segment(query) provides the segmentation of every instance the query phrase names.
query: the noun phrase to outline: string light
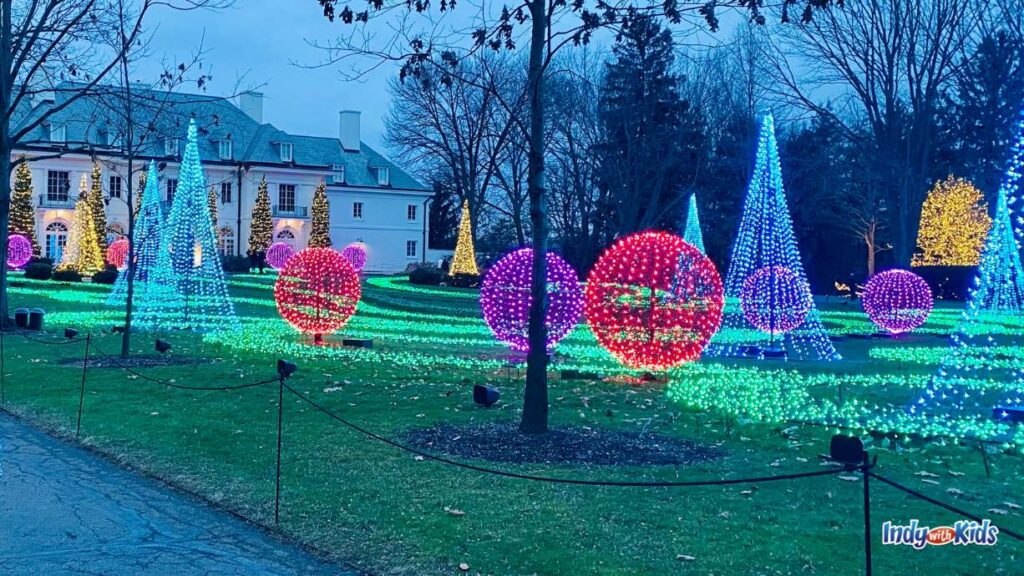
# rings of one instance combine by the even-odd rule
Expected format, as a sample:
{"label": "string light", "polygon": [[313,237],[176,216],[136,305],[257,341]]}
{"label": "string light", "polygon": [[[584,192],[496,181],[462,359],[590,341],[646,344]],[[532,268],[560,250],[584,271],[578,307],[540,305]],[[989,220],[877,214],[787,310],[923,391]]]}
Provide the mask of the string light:
{"label": "string light", "polygon": [[361,242],[353,242],[344,247],[341,253],[344,258],[348,261],[357,273],[361,273],[367,262],[367,251],[365,245]]}
{"label": "string light", "polygon": [[704,244],[702,231],[700,225],[696,196],[696,193],[692,193],[688,204],[687,217],[684,230],[683,239],[695,247],[702,253],[706,253]]}
{"label": "string light", "polygon": [[913,257],[911,266],[977,266],[992,222],[982,193],[967,181],[949,176],[946,180],[937,182],[923,204],[917,241],[918,252]]}
{"label": "string light", "polygon": [[[480,303],[484,319],[495,336],[515,350],[522,352],[529,352],[528,329],[529,310],[532,302],[531,288],[533,257],[533,248],[523,248],[505,255],[489,269],[481,288]],[[583,312],[583,291],[576,272],[569,263],[556,254],[548,252],[546,256],[547,272],[546,282],[547,306],[545,317],[547,351],[552,352],[558,342],[576,327]]]}
{"label": "string light", "polygon": [[782,266],[769,266],[756,270],[744,283],[740,300],[743,313],[748,322],[762,331],[774,335],[786,333],[798,328],[805,320],[813,303],[809,287],[791,270]]}
{"label": "string light", "polygon": [[179,170],[179,183],[162,237],[162,245],[157,254],[157,261],[146,297],[140,300],[135,325],[146,330],[187,329],[200,331],[234,329],[238,327],[233,305],[228,296],[223,270],[216,251],[217,244],[207,200],[206,187],[198,150],[197,129],[194,120],[190,120],[186,147]]}
{"label": "string light", "polygon": [[112,243],[108,248],[106,252],[106,262],[111,265],[115,266],[119,270],[123,270],[126,264],[129,250],[129,241],[125,238],[121,238]]}
{"label": "string light", "polygon": [[322,179],[316,186],[313,197],[311,207],[311,230],[308,247],[332,247],[332,242],[330,235],[329,208],[329,203],[326,192],[326,184]]}
{"label": "string light", "polygon": [[293,256],[282,270],[274,286],[274,296],[277,308],[282,318],[300,332],[312,335],[317,341],[324,335],[332,333],[343,328],[355,311],[361,295],[361,288],[358,275],[346,259],[338,252],[329,248],[307,248]]}
{"label": "string light", "polygon": [[15,180],[10,201],[9,225],[8,234],[18,234],[29,239],[33,247],[33,255],[39,256],[40,250],[35,232],[36,214],[36,209],[33,204],[34,192],[31,171],[25,157],[21,157],[22,162],[18,166],[15,172]]}
{"label": "string light", "polygon": [[663,370],[698,358],[707,343],[720,326],[723,304],[722,283],[717,270],[708,258],[677,236],[663,232],[643,232],[619,239],[600,257],[589,274],[586,289],[586,313],[589,324],[599,343],[628,367]]}
{"label": "string light", "polygon": [[932,293],[926,281],[916,274],[905,270],[895,269],[877,274],[871,278],[865,286],[862,298],[862,306],[874,324],[892,334],[900,334],[910,332],[924,324],[931,312],[933,304]]}
{"label": "string light", "polygon": [[27,237],[17,234],[13,234],[8,236],[7,251],[7,265],[9,268],[20,269],[33,257],[33,248],[32,243]]}
{"label": "string light", "polygon": [[86,177],[83,173],[80,183],[80,196],[75,205],[75,215],[58,270],[74,270],[84,276],[91,275],[102,270],[104,266],[104,259],[96,233],[91,207],[88,198],[88,188],[86,184]]}
{"label": "string light", "polygon": [[473,241],[471,217],[467,201],[463,201],[457,241],[449,272],[450,276],[462,275],[479,276],[479,270],[477,266]]}
{"label": "string light", "polygon": [[745,282],[760,269],[779,266],[788,270],[798,278],[800,285],[809,286],[801,261],[785,196],[773,119],[772,114],[765,114],[761,121],[756,159],[752,177],[745,200],[739,228],[734,244],[725,286],[726,302],[723,333],[742,335],[742,338],[728,340],[717,338],[709,345],[707,353],[711,356],[740,356],[751,347],[762,349],[779,347],[785,350],[787,356],[802,359],[836,360],[840,358],[822,324],[819,312],[812,299],[804,320],[795,328],[782,334],[777,342],[776,335],[759,329],[749,322],[740,305]]}
{"label": "string light", "polygon": [[160,203],[156,162],[150,161],[144,180],[140,176],[140,183],[145,184],[138,194],[140,199],[136,217],[136,222],[132,231],[135,243],[135,266],[125,267],[120,274],[107,300],[107,305],[120,307],[125,305],[127,296],[128,273],[134,274],[133,287],[133,301],[138,302],[145,300],[151,284],[155,279],[155,271],[161,244],[161,232],[164,226],[164,218]]}
{"label": "string light", "polygon": [[274,270],[280,270],[285,267],[288,261],[295,253],[294,249],[288,244],[282,242],[278,242],[271,245],[266,254],[266,261]]}

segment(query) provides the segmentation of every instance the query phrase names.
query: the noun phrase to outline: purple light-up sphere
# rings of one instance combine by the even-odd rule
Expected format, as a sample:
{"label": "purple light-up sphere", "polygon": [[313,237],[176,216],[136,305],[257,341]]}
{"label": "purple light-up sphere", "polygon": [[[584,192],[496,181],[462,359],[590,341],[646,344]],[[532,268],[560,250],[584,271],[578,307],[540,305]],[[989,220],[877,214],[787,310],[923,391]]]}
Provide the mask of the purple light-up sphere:
{"label": "purple light-up sphere", "polygon": [[288,244],[281,242],[277,242],[270,246],[266,253],[266,263],[276,270],[280,270],[284,268],[288,261],[295,253],[293,248]]}
{"label": "purple light-up sphere", "polygon": [[747,321],[760,330],[772,334],[788,333],[802,325],[812,305],[812,296],[808,285],[791,269],[777,265],[759,268],[745,280],[740,297],[741,308]]}
{"label": "purple light-up sphere", "polygon": [[31,259],[33,254],[32,243],[28,238],[22,235],[13,234],[9,236],[7,248],[7,265],[11,268],[21,268]]}
{"label": "purple light-up sphere", "polygon": [[349,244],[342,249],[342,255],[352,266],[357,273],[361,272],[365,266],[367,261],[367,252],[364,244],[360,242],[355,242]]}
{"label": "purple light-up sphere", "polygon": [[[533,252],[533,248],[522,248],[504,256],[490,268],[482,284],[480,302],[485,321],[497,339],[505,343],[515,350],[522,352],[530,351],[527,335],[529,310],[532,300],[530,292]],[[547,328],[546,350],[551,352],[558,342],[574,329],[582,316],[584,305],[583,289],[572,266],[556,254],[549,252],[546,254],[548,307],[545,320]]]}
{"label": "purple light-up sphere", "polygon": [[933,297],[930,288],[925,280],[918,275],[902,269],[894,269],[877,274],[870,279],[865,287],[862,298],[862,306],[873,323],[892,334],[900,334],[912,331],[922,325],[928,318],[933,306]]}

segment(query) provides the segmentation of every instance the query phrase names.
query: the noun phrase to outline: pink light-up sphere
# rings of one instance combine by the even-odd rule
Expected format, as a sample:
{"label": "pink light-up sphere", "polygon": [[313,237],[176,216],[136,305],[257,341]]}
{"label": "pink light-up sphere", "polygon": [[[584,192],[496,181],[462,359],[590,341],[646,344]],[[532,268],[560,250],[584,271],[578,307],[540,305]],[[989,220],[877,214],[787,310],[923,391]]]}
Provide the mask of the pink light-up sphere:
{"label": "pink light-up sphere", "polygon": [[776,265],[759,268],[745,280],[740,297],[741,308],[747,321],[760,330],[772,334],[781,334],[789,332],[802,325],[812,305],[812,296],[808,285],[794,272],[788,268]]}
{"label": "pink light-up sphere", "polygon": [[280,270],[284,268],[289,260],[295,253],[293,248],[285,243],[279,242],[271,245],[267,251],[266,256],[266,263],[276,270]]}
{"label": "pink light-up sphere", "polygon": [[360,242],[353,242],[344,247],[341,253],[344,258],[349,261],[353,268],[357,273],[361,272],[365,266],[367,261],[367,251],[364,244]]}
{"label": "pink light-up sphere", "polygon": [[22,235],[13,234],[9,236],[7,247],[7,265],[11,268],[22,268],[32,258],[33,250],[31,241],[26,237]]}
{"label": "pink light-up sphere", "polygon": [[123,270],[126,264],[129,250],[129,241],[125,238],[121,238],[112,243],[108,248],[106,252],[106,259],[107,263],[114,266],[119,270]]}
{"label": "pink light-up sphere", "polygon": [[[520,352],[529,352],[528,331],[529,310],[532,300],[530,290],[532,274],[533,248],[522,248],[504,256],[489,269],[481,288],[480,303],[485,321],[497,339]],[[551,352],[559,341],[571,332],[577,325],[584,309],[583,291],[576,272],[566,261],[556,254],[550,252],[546,254],[548,307],[545,319],[547,330],[546,349]]]}
{"label": "pink light-up sphere", "polygon": [[925,280],[916,274],[905,270],[895,269],[877,274],[870,279],[863,292],[862,305],[872,322],[884,330],[894,335],[910,332],[922,325],[928,318],[933,306],[933,297],[930,288]]}

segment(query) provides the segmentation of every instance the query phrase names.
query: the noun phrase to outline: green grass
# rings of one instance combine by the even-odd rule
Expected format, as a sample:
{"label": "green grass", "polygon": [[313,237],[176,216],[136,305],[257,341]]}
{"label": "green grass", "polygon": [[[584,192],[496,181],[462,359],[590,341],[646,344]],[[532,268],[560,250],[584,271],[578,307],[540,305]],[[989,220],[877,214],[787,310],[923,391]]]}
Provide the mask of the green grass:
{"label": "green grass", "polygon": [[[463,562],[479,574],[718,574],[722,575],[859,574],[862,570],[862,483],[832,476],[760,485],[675,489],[600,488],[542,484],[492,477],[421,460],[336,425],[297,398],[286,396],[282,500],[280,531],[350,565],[374,574],[453,574]],[[364,300],[346,332],[376,338],[372,352],[308,347],[276,317],[268,277],[234,277],[231,290],[248,331],[245,337],[210,339],[183,333],[163,334],[175,345],[172,354],[205,359],[204,363],[141,370],[146,376],[195,385],[235,384],[273,376],[273,362],[287,352],[301,365],[291,385],[336,412],[389,438],[431,424],[516,421],[523,385],[481,322],[473,291],[415,288],[395,279],[375,278],[364,283]],[[665,385],[633,386],[616,382],[551,380],[551,424],[657,432],[721,446],[725,458],[689,467],[647,468],[501,465],[517,472],[622,480],[731,478],[820,469],[818,454],[827,452],[832,427],[782,422],[766,403],[760,415],[740,401],[745,390],[729,374],[750,374],[749,397],[779,403],[803,390],[812,403],[836,399],[835,381],[844,381],[846,398],[896,408],[914,396],[913,385],[935,369],[929,357],[907,362],[881,350],[943,346],[929,331],[942,333],[956,319],[955,309],[942,309],[922,334],[903,342],[852,340],[839,343],[843,363],[790,362],[783,368],[703,362],[672,374],[672,387],[701,392],[667,394]],[[228,392],[182,391],[148,383],[117,369],[90,369],[82,425],[83,443],[125,464],[160,477],[260,523],[272,527],[277,407],[276,386]],[[1021,511],[1004,503],[1023,504],[1024,468],[1017,450],[989,449],[990,478],[977,445],[945,441],[890,443],[891,433],[872,442],[880,473],[1021,531]],[[1020,566],[1021,544],[1003,536],[995,547],[883,548],[879,543],[881,522],[917,519],[934,526],[953,523],[957,516],[873,483],[874,567],[879,574],[1015,574]],[[82,357],[81,345],[41,345],[8,335],[5,343],[5,408],[59,433],[73,434],[81,369],[60,363]],[[25,282],[13,289],[13,306],[44,306],[51,332],[70,324],[92,330],[98,350],[116,352],[120,337],[109,333],[119,314],[102,306],[107,287]],[[555,365],[588,367],[610,375],[622,373],[582,327],[566,340]],[[501,387],[503,403],[490,411],[473,407],[469,392],[475,382]],[[833,330],[850,330],[866,321],[856,308],[835,305],[824,312]],[[137,353],[152,354],[152,334],[133,337]],[[769,381],[782,392],[778,399],[766,395]]]}

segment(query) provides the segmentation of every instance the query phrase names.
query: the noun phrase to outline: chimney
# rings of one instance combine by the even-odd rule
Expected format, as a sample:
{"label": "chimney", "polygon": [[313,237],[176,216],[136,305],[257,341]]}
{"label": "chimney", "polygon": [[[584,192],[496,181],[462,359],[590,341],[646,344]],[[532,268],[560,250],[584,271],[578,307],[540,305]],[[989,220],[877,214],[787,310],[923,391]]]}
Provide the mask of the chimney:
{"label": "chimney", "polygon": [[345,110],[340,112],[339,129],[339,139],[343,149],[347,151],[360,151],[360,111]]}
{"label": "chimney", "polygon": [[240,110],[258,123],[263,123],[263,92],[247,91],[238,95],[238,106]]}

